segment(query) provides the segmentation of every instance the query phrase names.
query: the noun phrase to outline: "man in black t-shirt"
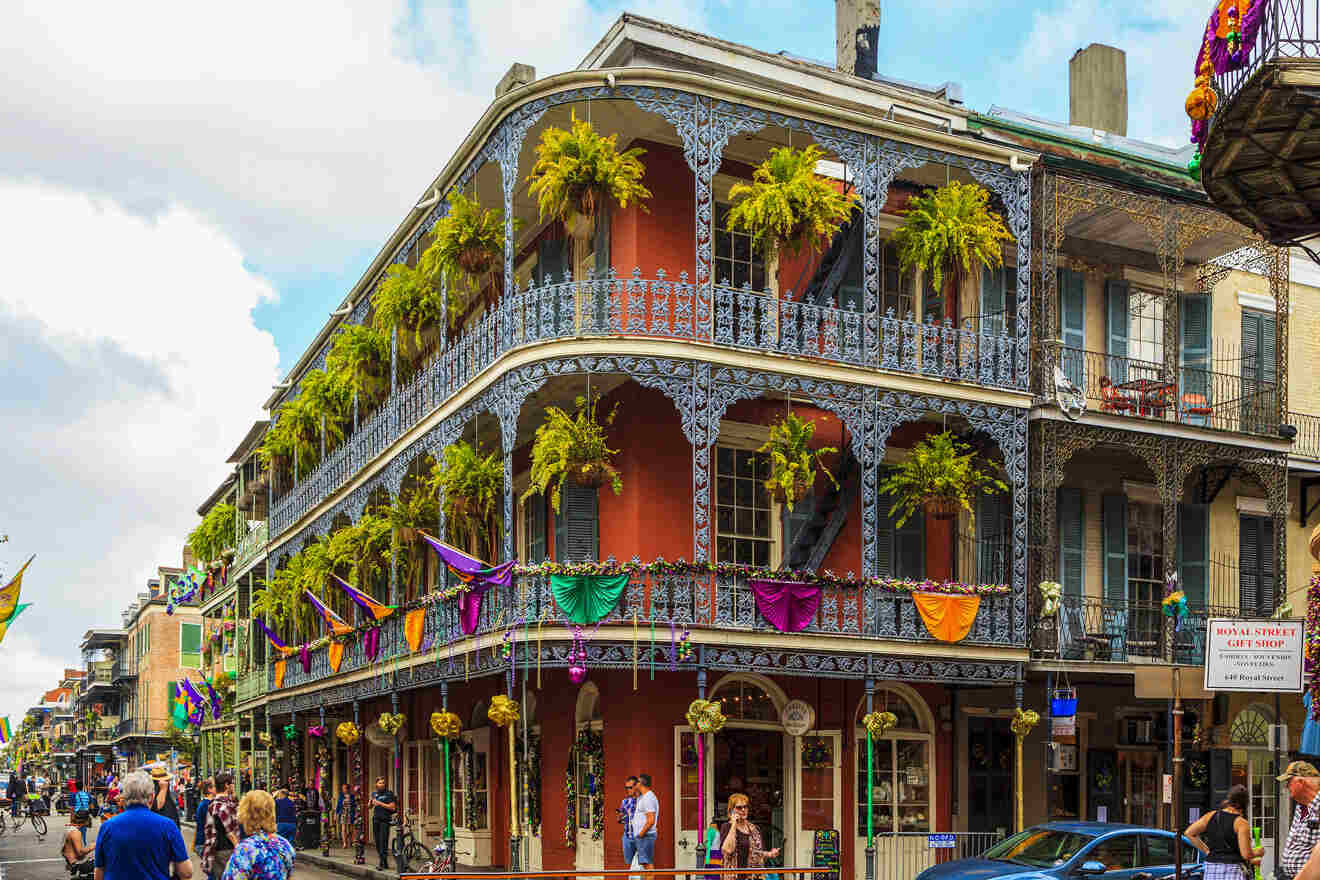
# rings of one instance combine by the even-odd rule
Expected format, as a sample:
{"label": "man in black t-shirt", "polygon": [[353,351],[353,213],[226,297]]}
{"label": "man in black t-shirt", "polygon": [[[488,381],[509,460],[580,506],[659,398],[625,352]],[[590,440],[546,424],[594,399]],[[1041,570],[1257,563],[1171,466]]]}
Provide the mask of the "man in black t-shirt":
{"label": "man in black t-shirt", "polygon": [[397,796],[386,787],[386,778],[380,777],[376,780],[375,789],[369,804],[372,808],[372,824],[379,857],[379,868],[384,871],[389,869],[388,861],[390,824],[397,807]]}

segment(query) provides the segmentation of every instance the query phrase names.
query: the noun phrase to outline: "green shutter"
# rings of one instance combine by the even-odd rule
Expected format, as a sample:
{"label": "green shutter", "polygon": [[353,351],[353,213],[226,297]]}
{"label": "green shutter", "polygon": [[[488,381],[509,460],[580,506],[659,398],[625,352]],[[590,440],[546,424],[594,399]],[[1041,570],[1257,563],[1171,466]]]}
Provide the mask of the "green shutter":
{"label": "green shutter", "polygon": [[1260,616],[1272,616],[1276,608],[1276,580],[1274,526],[1273,520],[1268,517],[1260,517],[1260,533],[1261,539],[1259,551],[1260,567]]}
{"label": "green shutter", "polygon": [[925,515],[919,508],[903,526],[896,529],[894,535],[894,558],[896,566],[897,578],[919,580],[925,577],[925,538],[924,533]]}
{"label": "green shutter", "polygon": [[192,623],[180,623],[181,638],[180,649],[182,653],[199,653],[201,650],[201,625]]}
{"label": "green shutter", "polygon": [[1129,286],[1126,281],[1110,280],[1106,282],[1106,351],[1110,357],[1106,372],[1113,384],[1120,384],[1127,381],[1127,364],[1129,325]]}
{"label": "green shutter", "polygon": [[539,242],[537,263],[535,273],[538,286],[563,281],[566,263],[565,251],[568,239],[544,239]]}
{"label": "green shutter", "polygon": [[883,496],[879,502],[875,540],[877,561],[876,574],[880,577],[896,577],[896,568],[894,558],[894,542],[895,532],[893,520],[889,513],[889,507],[893,501],[887,496]]}
{"label": "green shutter", "polygon": [[1060,488],[1057,501],[1060,545],[1059,568],[1060,583],[1066,596],[1080,597],[1085,595],[1085,541],[1084,518],[1084,491],[1079,488]]}
{"label": "green shutter", "polygon": [[1261,541],[1259,517],[1243,515],[1239,517],[1239,529],[1240,615],[1247,617],[1258,616],[1260,605],[1260,545]]}
{"label": "green shutter", "polygon": [[602,277],[612,268],[611,257],[611,212],[607,206],[603,206],[597,215],[593,247],[594,249],[595,269],[597,277]]}
{"label": "green shutter", "polygon": [[528,530],[528,534],[524,537],[524,543],[527,555],[526,563],[531,564],[542,562],[547,558],[546,547],[546,501],[544,496],[537,495],[525,502],[525,512],[529,514],[524,516],[524,523]]}
{"label": "green shutter", "polygon": [[994,335],[1002,334],[1005,324],[1005,281],[1003,271],[983,267],[981,281],[981,301],[980,305],[981,321],[981,332]]}
{"label": "green shutter", "polygon": [[1203,609],[1206,605],[1209,545],[1208,538],[1208,506],[1179,503],[1178,508],[1178,524],[1177,547],[1179,583],[1187,598],[1188,605],[1194,609]]}
{"label": "green shutter", "polygon": [[1105,494],[1102,499],[1102,543],[1104,555],[1104,594],[1108,603],[1125,603],[1127,598],[1127,497],[1120,494]]}
{"label": "green shutter", "polygon": [[563,562],[570,561],[599,560],[598,523],[598,491],[594,488],[577,486],[566,482],[562,488],[560,512],[555,522],[556,561]]}
{"label": "green shutter", "polygon": [[1086,346],[1085,337],[1085,276],[1072,270],[1060,269],[1057,275],[1060,307],[1060,338],[1064,347],[1061,366],[1064,373],[1071,382],[1080,388],[1085,388],[1084,350]]}
{"label": "green shutter", "polygon": [[978,583],[1006,583],[1010,577],[1011,559],[1011,512],[1012,498],[1007,494],[1002,493],[990,495],[980,494],[977,499],[976,522],[976,575]]}
{"label": "green shutter", "polygon": [[[1210,298],[1204,295],[1182,295],[1180,299],[1180,326],[1182,371],[1180,395],[1184,410],[1188,406],[1213,405],[1209,372],[1210,322]],[[1187,415],[1184,411],[1183,418],[1203,425],[1206,420],[1206,415]]]}
{"label": "green shutter", "polygon": [[1277,336],[1274,315],[1244,309],[1241,323],[1242,347],[1241,375],[1242,379],[1242,413],[1243,429],[1252,432],[1268,432],[1277,421],[1275,385],[1277,373]]}

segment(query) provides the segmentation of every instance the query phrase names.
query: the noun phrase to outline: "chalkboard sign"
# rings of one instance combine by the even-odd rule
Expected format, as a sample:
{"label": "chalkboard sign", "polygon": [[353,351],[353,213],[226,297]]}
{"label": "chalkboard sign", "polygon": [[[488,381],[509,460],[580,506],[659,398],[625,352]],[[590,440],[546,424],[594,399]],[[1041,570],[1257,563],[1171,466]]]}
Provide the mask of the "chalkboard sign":
{"label": "chalkboard sign", "polygon": [[831,873],[818,873],[814,874],[814,880],[836,880],[839,876],[839,832],[835,830],[816,830],[814,834],[812,858],[812,867],[826,869]]}

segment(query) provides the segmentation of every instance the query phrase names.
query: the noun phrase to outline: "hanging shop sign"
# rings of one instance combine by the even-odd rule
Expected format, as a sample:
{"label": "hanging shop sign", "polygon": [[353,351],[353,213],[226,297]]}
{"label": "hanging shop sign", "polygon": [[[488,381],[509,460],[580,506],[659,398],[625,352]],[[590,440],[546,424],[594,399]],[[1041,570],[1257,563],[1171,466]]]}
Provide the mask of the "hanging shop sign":
{"label": "hanging shop sign", "polygon": [[1051,718],[1051,736],[1054,737],[1066,736],[1070,737],[1076,735],[1076,719],[1074,715],[1060,717],[1056,716]]}
{"label": "hanging shop sign", "polygon": [[794,736],[801,736],[815,727],[815,713],[813,708],[803,700],[795,699],[787,703],[781,712],[781,722],[787,734]]}
{"label": "hanging shop sign", "polygon": [[1299,693],[1303,690],[1303,649],[1304,621],[1299,619],[1264,620],[1212,619],[1207,624],[1206,644],[1205,689],[1211,691],[1227,691]]}

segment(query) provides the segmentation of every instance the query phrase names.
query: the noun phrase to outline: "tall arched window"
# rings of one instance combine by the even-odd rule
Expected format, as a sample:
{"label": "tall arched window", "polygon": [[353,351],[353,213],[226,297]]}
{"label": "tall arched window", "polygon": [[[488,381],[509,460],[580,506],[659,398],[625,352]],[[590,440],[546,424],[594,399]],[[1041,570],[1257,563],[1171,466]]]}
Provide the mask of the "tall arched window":
{"label": "tall arched window", "polygon": [[711,700],[721,700],[723,713],[729,721],[749,721],[775,723],[779,722],[779,701],[773,693],[756,678],[738,675],[725,677],[716,686],[711,695]]}
{"label": "tall arched window", "polygon": [[[933,827],[934,798],[933,719],[923,699],[910,687],[896,683],[878,689],[873,699],[874,711],[890,711],[898,717],[897,726],[873,744],[872,809],[873,824],[876,832],[929,832]],[[866,703],[863,698],[856,713],[857,771],[857,835],[864,838],[867,828],[867,801],[866,734],[861,722],[866,712]]]}

